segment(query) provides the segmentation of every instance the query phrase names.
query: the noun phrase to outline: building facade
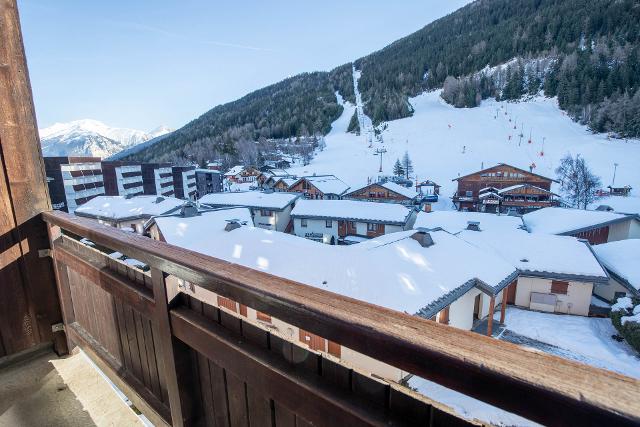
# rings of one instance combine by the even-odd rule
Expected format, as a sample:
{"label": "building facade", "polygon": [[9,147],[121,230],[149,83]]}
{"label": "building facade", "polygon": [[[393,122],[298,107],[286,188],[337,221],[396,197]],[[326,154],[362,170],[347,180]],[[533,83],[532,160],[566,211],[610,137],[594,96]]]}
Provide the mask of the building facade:
{"label": "building facade", "polygon": [[136,196],[144,194],[141,164],[133,162],[119,161],[103,161],[101,165],[103,173],[105,192],[106,195],[115,196],[123,196],[127,197]]}
{"label": "building facade", "polygon": [[553,179],[539,175],[505,164],[500,164],[468,175],[454,179],[458,185],[457,190],[452,199],[458,210],[486,212],[501,212],[515,211],[519,213],[525,213],[545,207],[557,206],[559,202],[557,195],[550,191]]}
{"label": "building facade", "polygon": [[77,207],[97,196],[105,194],[104,181],[99,157],[44,157],[45,169],[51,202],[53,208],[73,213]]}
{"label": "building facade", "polygon": [[413,188],[407,188],[391,182],[385,183],[373,183],[345,194],[342,199],[367,201],[372,202],[383,202],[396,203],[406,205],[414,205],[418,203],[418,193],[413,190]]}
{"label": "building facade", "polygon": [[195,200],[197,192],[196,173],[196,166],[173,166],[172,169],[174,190],[176,198],[188,200]]}
{"label": "building facade", "polygon": [[207,169],[196,169],[195,172],[197,196],[199,198],[207,194],[215,193],[223,191],[223,174],[219,170]]}
{"label": "building facade", "polygon": [[347,193],[350,188],[349,186],[334,175],[315,175],[313,176],[301,177],[289,187],[288,191],[293,192],[302,193],[306,199],[326,200],[339,200]]}
{"label": "building facade", "polygon": [[141,166],[144,191],[144,195],[155,195],[169,197],[174,197],[175,194],[172,167],[171,163],[143,163]]}

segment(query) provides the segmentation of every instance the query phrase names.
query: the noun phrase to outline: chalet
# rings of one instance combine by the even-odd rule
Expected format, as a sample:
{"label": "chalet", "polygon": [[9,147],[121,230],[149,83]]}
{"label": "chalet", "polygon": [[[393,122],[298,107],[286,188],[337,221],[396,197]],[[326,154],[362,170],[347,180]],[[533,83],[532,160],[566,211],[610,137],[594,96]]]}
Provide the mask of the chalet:
{"label": "chalet", "polygon": [[558,196],[550,191],[551,183],[556,181],[552,179],[502,163],[495,166],[467,175],[454,179],[458,184],[457,190],[453,197],[453,202],[458,210],[489,212],[504,212],[512,210],[522,213],[545,207],[555,206],[559,204]]}
{"label": "chalet", "polygon": [[254,167],[248,166],[237,165],[229,170],[224,174],[224,178],[233,183],[250,183],[256,181],[257,177],[260,175],[260,171]]}
{"label": "chalet", "polygon": [[258,187],[264,189],[271,189],[280,178],[284,178],[291,179],[295,181],[296,177],[287,171],[283,169],[277,169],[269,169],[260,173],[257,178]]}
{"label": "chalet", "polygon": [[[460,232],[458,236],[483,251],[497,255],[513,266],[518,272],[518,278],[508,287],[506,303],[534,310],[586,316],[590,314],[591,297],[596,286],[608,286],[609,277],[595,256],[588,242],[568,236],[530,234],[523,230],[503,231],[478,231],[482,228],[470,228]],[[481,227],[482,223],[476,224]]]}
{"label": "chalet", "polygon": [[290,192],[296,192],[304,194],[305,198],[310,199],[317,199],[336,200],[342,198],[348,191],[350,187],[338,178],[333,175],[315,175],[299,178],[289,189]]}
{"label": "chalet", "polygon": [[593,245],[632,238],[640,238],[640,217],[634,214],[630,215],[604,211],[596,211],[555,207],[541,209],[524,215],[523,220],[528,230],[532,233],[552,234],[570,236],[586,239]]}
{"label": "chalet", "polygon": [[212,162],[208,162],[206,166],[206,169],[210,170],[222,172],[222,162],[218,161],[210,161]]}
{"label": "chalet", "polygon": [[185,202],[182,200],[171,197],[142,195],[134,197],[110,196],[97,196],[75,210],[75,215],[96,220],[100,223],[109,225],[118,228],[136,232],[142,234],[144,223],[153,216],[162,215],[178,211]]}
{"label": "chalet", "polygon": [[257,227],[281,232],[290,231],[292,227],[291,222],[291,212],[296,202],[300,195],[292,193],[266,193],[254,191],[247,191],[245,192],[230,192],[209,194],[202,197],[199,201],[202,205],[213,208],[232,207],[244,207],[250,209],[253,219],[253,224]]}
{"label": "chalet", "polygon": [[393,182],[386,182],[382,183],[373,183],[345,194],[342,199],[376,202],[384,202],[397,203],[405,205],[414,205],[418,203],[418,194],[411,188],[404,187]]}
{"label": "chalet", "polygon": [[276,180],[273,183],[270,188],[274,191],[279,192],[288,192],[291,187],[297,180],[297,178],[293,177],[281,177]]}
{"label": "chalet", "polygon": [[614,196],[621,196],[625,197],[629,196],[632,189],[632,187],[628,185],[622,187],[618,187],[608,186],[609,191],[609,195]]}
{"label": "chalet", "polygon": [[415,219],[415,211],[399,204],[366,202],[347,200],[300,200],[291,213],[294,223],[294,232],[297,236],[332,244],[342,243],[344,239],[350,236],[356,236],[370,238],[410,229]]}
{"label": "chalet", "polygon": [[609,274],[610,279],[608,285],[595,286],[594,294],[612,303],[614,303],[619,297],[628,296],[640,297],[640,239],[629,239],[619,241],[601,244],[593,247],[593,249],[597,257]]}

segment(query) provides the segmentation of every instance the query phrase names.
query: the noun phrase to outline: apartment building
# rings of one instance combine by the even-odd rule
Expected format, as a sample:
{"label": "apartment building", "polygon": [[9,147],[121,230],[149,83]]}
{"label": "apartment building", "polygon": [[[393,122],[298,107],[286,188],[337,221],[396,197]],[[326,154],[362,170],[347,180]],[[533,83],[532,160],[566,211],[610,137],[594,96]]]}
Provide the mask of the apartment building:
{"label": "apartment building", "polygon": [[141,166],[143,185],[145,195],[155,195],[169,197],[174,197],[175,193],[174,186],[174,181],[171,163],[143,163]]}
{"label": "apartment building", "polygon": [[195,200],[197,192],[196,173],[196,166],[173,166],[172,169],[174,190],[175,194],[174,197],[181,199]]}
{"label": "apartment building", "polygon": [[54,209],[62,210],[73,213],[77,207],[97,196],[105,194],[104,180],[99,157],[48,157],[44,158],[45,169],[51,202]]}
{"label": "apartment building", "polygon": [[103,161],[101,165],[103,173],[104,181],[105,194],[112,196],[123,196],[127,197],[136,196],[144,194],[143,185],[141,165],[139,163],[123,161]]}

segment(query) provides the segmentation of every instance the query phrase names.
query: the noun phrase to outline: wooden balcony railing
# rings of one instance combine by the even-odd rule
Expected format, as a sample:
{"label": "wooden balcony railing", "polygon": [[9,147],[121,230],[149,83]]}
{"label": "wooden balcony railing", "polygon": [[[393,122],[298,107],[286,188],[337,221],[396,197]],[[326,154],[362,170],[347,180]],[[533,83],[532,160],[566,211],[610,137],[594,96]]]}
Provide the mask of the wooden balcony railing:
{"label": "wooden balcony railing", "polygon": [[[59,291],[68,340],[86,351],[153,421],[182,425],[452,425],[477,424],[456,416],[445,407],[397,385],[380,382],[184,294],[168,301],[166,276],[175,276],[343,345],[368,356],[545,425],[637,425],[640,421],[640,382],[630,378],[471,333],[304,285],[60,212],[44,212],[42,217],[49,225]],[[146,263],[152,269],[147,275],[77,241],[78,236]]]}

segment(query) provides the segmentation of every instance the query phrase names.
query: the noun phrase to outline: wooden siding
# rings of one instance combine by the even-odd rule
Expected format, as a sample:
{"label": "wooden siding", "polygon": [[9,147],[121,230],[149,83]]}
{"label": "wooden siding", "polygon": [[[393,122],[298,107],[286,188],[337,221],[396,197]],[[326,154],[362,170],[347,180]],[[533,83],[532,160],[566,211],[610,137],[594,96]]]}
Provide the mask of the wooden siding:
{"label": "wooden siding", "polygon": [[582,239],[588,240],[591,245],[596,245],[606,243],[608,242],[609,232],[609,226],[603,226],[605,227],[596,228],[584,231],[577,233],[571,234],[571,236]]}
{"label": "wooden siding", "polygon": [[410,202],[412,199],[388,189],[379,184],[371,184],[369,185],[345,195],[344,198],[349,199],[369,201],[387,201],[399,203],[404,202]]}

